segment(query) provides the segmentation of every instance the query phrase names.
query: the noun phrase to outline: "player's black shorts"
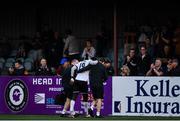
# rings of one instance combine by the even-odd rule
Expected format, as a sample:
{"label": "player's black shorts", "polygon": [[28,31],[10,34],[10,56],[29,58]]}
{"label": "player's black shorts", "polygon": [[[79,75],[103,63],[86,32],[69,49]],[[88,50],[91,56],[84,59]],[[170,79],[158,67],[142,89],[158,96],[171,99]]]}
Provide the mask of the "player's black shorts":
{"label": "player's black shorts", "polygon": [[94,99],[103,99],[104,95],[104,89],[103,85],[94,85],[96,86],[91,86],[91,89],[93,96]]}
{"label": "player's black shorts", "polygon": [[67,98],[72,99],[73,95],[73,86],[64,86],[64,91]]}
{"label": "player's black shorts", "polygon": [[73,88],[73,93],[80,93],[80,92],[85,94],[88,93],[88,86],[87,82],[83,81],[78,81],[77,79],[74,83]]}

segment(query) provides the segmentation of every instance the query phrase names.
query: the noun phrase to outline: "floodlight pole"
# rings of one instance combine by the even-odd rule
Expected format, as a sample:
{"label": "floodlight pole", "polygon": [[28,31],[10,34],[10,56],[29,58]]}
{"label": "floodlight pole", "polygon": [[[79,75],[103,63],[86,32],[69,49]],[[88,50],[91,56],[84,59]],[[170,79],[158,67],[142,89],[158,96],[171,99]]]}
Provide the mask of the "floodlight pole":
{"label": "floodlight pole", "polygon": [[113,33],[113,37],[114,51],[114,66],[115,76],[119,75],[118,74],[118,48],[117,33],[117,8],[116,3],[114,3],[113,10],[113,29],[114,29]]}

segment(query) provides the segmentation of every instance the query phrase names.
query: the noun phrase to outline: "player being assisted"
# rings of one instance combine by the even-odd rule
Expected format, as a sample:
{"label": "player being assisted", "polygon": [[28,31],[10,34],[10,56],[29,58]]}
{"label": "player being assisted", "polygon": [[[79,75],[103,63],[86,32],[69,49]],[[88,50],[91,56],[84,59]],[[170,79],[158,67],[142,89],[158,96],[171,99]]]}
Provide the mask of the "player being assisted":
{"label": "player being assisted", "polygon": [[73,83],[73,96],[70,103],[70,110],[71,114],[70,115],[71,117],[75,117],[77,116],[74,110],[75,102],[80,92],[83,96],[84,110],[85,111],[87,118],[88,116],[88,91],[89,75],[89,70],[85,70],[85,71],[79,73],[78,72],[76,76],[75,77],[75,72],[79,71],[79,70],[84,68],[90,65],[95,65],[99,62],[97,60],[93,61],[94,60],[83,60],[85,61],[80,61],[78,64],[74,65],[71,69],[71,83]]}

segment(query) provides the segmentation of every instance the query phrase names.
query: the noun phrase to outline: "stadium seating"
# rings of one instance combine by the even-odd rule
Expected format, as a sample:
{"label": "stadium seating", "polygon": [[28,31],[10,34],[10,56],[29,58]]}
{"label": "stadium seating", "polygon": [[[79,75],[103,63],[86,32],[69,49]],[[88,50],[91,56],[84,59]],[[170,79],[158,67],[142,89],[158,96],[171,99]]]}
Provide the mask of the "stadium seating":
{"label": "stadium seating", "polygon": [[30,62],[25,62],[24,64],[25,70],[30,71],[34,70],[33,69],[33,64]]}

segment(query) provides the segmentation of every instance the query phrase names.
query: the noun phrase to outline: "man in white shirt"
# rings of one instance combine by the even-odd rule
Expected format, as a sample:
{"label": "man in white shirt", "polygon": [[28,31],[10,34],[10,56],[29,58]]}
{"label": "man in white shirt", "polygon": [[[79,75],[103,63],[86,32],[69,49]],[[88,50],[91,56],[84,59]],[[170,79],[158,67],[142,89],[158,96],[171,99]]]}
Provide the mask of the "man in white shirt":
{"label": "man in white shirt", "polygon": [[74,85],[73,88],[73,97],[71,101],[70,106],[71,117],[75,117],[76,116],[75,113],[74,109],[75,103],[75,101],[79,93],[82,93],[83,95],[83,101],[84,103],[86,116],[88,116],[88,91],[89,75],[89,71],[85,71],[81,73],[78,73],[75,77],[75,71],[77,71],[83,68],[88,66],[89,65],[95,65],[99,62],[98,61],[88,60],[83,60],[85,61],[80,61],[78,64],[74,65],[71,69],[71,83],[75,84]]}

